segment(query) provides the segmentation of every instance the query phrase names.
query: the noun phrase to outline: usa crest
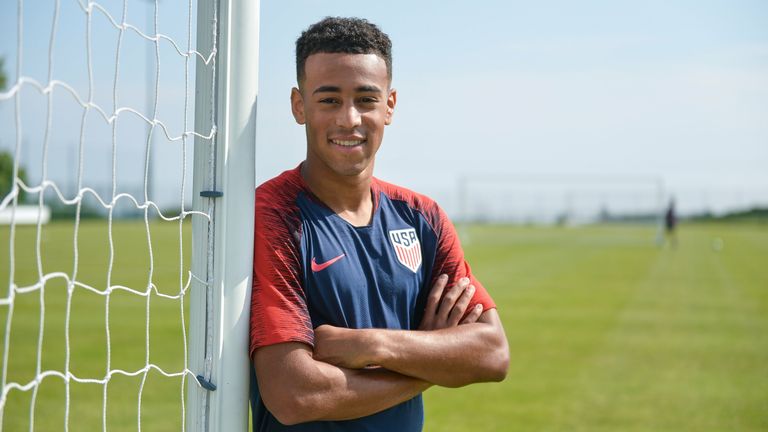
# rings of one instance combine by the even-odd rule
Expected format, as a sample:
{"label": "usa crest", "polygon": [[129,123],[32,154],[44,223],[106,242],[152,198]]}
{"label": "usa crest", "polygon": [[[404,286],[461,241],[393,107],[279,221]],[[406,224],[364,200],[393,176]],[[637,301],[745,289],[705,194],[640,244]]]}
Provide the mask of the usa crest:
{"label": "usa crest", "polygon": [[389,231],[390,240],[394,248],[398,261],[413,272],[417,272],[422,262],[422,258],[420,242],[413,227],[407,229],[395,230]]}

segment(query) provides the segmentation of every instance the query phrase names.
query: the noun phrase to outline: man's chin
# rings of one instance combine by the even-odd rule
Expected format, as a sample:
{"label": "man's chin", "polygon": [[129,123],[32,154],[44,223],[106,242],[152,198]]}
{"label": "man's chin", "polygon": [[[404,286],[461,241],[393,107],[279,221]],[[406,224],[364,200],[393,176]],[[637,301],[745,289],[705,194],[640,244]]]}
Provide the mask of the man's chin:
{"label": "man's chin", "polygon": [[334,167],[334,171],[339,175],[345,177],[358,177],[367,175],[371,175],[373,170],[373,162],[367,163],[361,162],[361,163],[349,165],[338,166]]}

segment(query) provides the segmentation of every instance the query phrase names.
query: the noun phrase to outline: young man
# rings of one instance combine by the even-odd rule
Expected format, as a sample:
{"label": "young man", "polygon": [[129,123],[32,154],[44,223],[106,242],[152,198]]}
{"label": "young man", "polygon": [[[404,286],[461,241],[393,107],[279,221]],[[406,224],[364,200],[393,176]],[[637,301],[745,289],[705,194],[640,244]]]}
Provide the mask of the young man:
{"label": "young man", "polygon": [[363,19],[327,18],[309,27],[296,42],[298,88],[291,91],[291,108],[297,123],[306,126],[307,158],[301,165],[261,185],[256,192],[254,275],[251,316],[251,357],[255,372],[252,403],[254,430],[341,431],[420,431],[423,425],[422,392],[432,385],[456,387],[482,381],[500,381],[505,377],[509,358],[507,342],[492,299],[470,272],[454,229],[440,208],[429,198],[373,178],[374,160],[382,141],[385,126],[391,123],[397,96],[391,86],[391,44],[387,35]]}

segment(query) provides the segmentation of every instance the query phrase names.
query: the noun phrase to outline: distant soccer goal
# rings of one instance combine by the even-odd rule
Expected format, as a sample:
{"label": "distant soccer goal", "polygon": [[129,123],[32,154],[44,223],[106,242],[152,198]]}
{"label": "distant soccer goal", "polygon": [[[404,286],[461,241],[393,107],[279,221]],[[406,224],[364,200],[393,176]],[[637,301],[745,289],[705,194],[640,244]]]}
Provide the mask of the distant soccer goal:
{"label": "distant soccer goal", "polygon": [[668,199],[662,179],[651,176],[560,174],[485,174],[481,175],[466,175],[460,178],[457,187],[459,198],[459,219],[466,222],[484,222],[530,224],[554,224],[569,225],[599,222],[626,221],[658,223]]}
{"label": "distant soccer goal", "polygon": [[252,249],[253,211],[255,118],[258,54],[258,1],[170,0],[107,2],[20,1],[1,4],[4,25],[0,30],[0,152],[10,163],[0,171],[0,315],[2,344],[0,430],[74,430],[131,431],[139,430],[244,431],[247,427],[248,372],[247,341]]}

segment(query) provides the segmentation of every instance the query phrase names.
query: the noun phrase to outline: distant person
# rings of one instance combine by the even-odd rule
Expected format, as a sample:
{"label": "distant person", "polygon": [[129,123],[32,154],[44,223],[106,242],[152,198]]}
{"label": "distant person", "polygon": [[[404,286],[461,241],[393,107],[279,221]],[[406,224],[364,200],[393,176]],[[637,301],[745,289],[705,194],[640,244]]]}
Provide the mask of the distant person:
{"label": "distant person", "polygon": [[664,220],[665,228],[665,239],[673,248],[677,248],[677,237],[676,232],[677,218],[675,210],[675,203],[674,199],[671,199],[668,206],[666,211]]}
{"label": "distant person", "polygon": [[[368,21],[354,18],[327,18],[309,27],[296,42],[297,84],[290,94],[293,117],[306,131],[306,158],[300,165],[259,186],[256,191],[254,255],[250,351],[256,382],[252,387],[253,431],[421,431],[423,427],[422,392],[433,385],[457,387],[477,382],[500,381],[506,376],[509,358],[507,343],[495,304],[468,266],[453,225],[435,202],[423,195],[373,178],[374,160],[396,106],[396,92],[391,87],[391,43],[389,37]],[[469,404],[464,415],[473,416]]]}

